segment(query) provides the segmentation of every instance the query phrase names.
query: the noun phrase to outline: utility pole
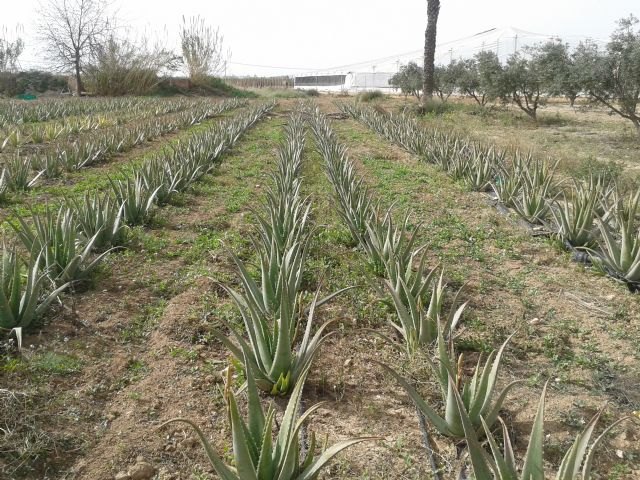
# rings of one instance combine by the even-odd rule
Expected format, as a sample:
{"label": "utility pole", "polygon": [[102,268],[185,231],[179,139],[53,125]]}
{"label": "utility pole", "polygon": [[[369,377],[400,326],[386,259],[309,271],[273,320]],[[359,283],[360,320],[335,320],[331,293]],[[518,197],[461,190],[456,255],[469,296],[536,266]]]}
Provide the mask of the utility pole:
{"label": "utility pole", "polygon": [[452,63],[453,59],[453,50],[452,47],[449,51],[450,55],[450,63]]}
{"label": "utility pole", "polygon": [[518,38],[518,34],[516,34],[514,38],[514,54],[517,53]]}

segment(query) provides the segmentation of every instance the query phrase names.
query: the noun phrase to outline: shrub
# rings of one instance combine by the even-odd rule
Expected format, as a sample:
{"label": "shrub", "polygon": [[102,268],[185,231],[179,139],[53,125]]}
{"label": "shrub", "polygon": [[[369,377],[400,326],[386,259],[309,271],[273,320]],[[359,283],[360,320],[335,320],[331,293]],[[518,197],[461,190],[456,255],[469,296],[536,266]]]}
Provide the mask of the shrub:
{"label": "shrub", "polygon": [[32,92],[43,93],[49,91],[61,91],[67,89],[67,82],[64,76],[63,76],[35,70],[15,73],[4,72],[0,73],[0,95],[11,96]]}
{"label": "shrub", "polygon": [[373,90],[375,91],[369,91],[360,93],[358,96],[358,100],[364,102],[370,102],[376,100],[381,99],[385,96],[384,95],[381,91],[377,90]]}
{"label": "shrub", "polygon": [[421,104],[414,107],[415,113],[419,115],[427,115],[427,114],[439,116],[450,112],[454,110],[455,106],[452,104],[438,100],[428,100],[425,104]]}

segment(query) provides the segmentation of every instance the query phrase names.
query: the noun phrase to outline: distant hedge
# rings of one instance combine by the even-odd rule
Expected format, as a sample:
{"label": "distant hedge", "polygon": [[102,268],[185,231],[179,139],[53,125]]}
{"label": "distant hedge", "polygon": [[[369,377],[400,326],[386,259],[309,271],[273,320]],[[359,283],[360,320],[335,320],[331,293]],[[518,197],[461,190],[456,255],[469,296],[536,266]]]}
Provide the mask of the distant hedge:
{"label": "distant hedge", "polygon": [[15,73],[0,73],[0,95],[10,97],[27,93],[43,93],[49,91],[59,91],[67,89],[67,84],[66,77],[45,72],[39,71],[26,71]]}

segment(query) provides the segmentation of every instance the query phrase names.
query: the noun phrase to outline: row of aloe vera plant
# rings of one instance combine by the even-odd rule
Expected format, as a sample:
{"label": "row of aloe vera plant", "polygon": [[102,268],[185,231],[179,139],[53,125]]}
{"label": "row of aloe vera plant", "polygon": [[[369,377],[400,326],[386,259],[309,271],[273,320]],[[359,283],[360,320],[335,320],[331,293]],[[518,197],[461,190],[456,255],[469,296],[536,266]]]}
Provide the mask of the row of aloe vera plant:
{"label": "row of aloe vera plant", "polygon": [[[303,460],[300,447],[304,421],[320,404],[300,412],[304,383],[318,348],[327,337],[324,333],[328,323],[323,324],[312,335],[312,325],[315,309],[338,293],[319,301],[318,291],[306,310],[301,303],[301,284],[310,242],[315,230],[309,226],[311,202],[300,194],[302,178],[301,173],[305,134],[305,124],[300,106],[291,116],[285,129],[286,137],[278,151],[276,169],[271,177],[272,185],[267,189],[264,212],[254,211],[257,221],[252,242],[259,259],[258,282],[254,279],[246,264],[232,252],[242,291],[223,285],[240,312],[248,339],[244,339],[242,332],[227,324],[233,339],[217,331],[218,337],[244,366],[247,392],[247,421],[242,419],[238,406],[238,396],[231,391],[231,377],[229,372],[225,393],[233,441],[233,465],[227,465],[216,453],[199,427],[188,419],[176,419],[166,423],[185,421],[195,429],[217,474],[224,479],[251,480],[266,479],[297,480],[314,479],[329,460],[342,450],[368,438],[355,438],[335,444],[317,456],[314,435]],[[291,395],[274,441],[274,427],[277,423],[275,409],[272,404],[265,413],[257,389],[272,395]],[[302,325],[305,313],[308,323]]]}
{"label": "row of aloe vera plant", "polygon": [[[8,223],[15,232],[18,243],[28,257],[23,261],[16,246],[3,246],[3,260],[0,281],[0,329],[15,332],[20,345],[22,330],[29,327],[64,290],[85,281],[105,255],[124,244],[127,238],[126,231],[127,226],[144,224],[150,217],[156,205],[167,202],[173,194],[187,190],[193,182],[219,165],[222,153],[233,145],[240,135],[272,109],[273,102],[256,106],[210,128],[196,133],[187,140],[166,148],[142,165],[132,175],[110,180],[110,192],[86,192],[83,199],[69,198],[57,208],[47,207],[43,213],[33,213],[30,219],[18,217]],[[26,284],[21,278],[25,266],[27,275]]]}
{"label": "row of aloe vera plant", "polygon": [[97,99],[87,98],[51,99],[28,102],[14,100],[0,101],[0,128],[17,124],[42,122],[64,117],[110,112],[121,110],[132,111],[140,111],[158,104],[158,99],[139,97],[127,97],[123,98]]}
{"label": "row of aloe vera plant", "polygon": [[555,175],[556,164],[533,158],[531,154],[523,154],[517,150],[510,155],[503,151],[466,140],[457,135],[425,130],[414,119],[404,115],[387,115],[371,108],[342,103],[339,108],[376,132],[429,162],[437,165],[454,178],[462,181],[470,188],[477,191],[492,191],[501,206],[512,209],[530,224],[546,226],[566,249],[582,251],[598,270],[626,284],[632,292],[640,288],[640,223],[638,215],[640,191],[622,195],[616,185],[602,178],[592,178],[587,182],[560,182]]}
{"label": "row of aloe vera plant", "polygon": [[[437,320],[443,315],[445,292],[443,281],[443,272],[437,267],[429,269],[426,262],[427,254],[426,247],[415,247],[420,225],[410,229],[410,213],[406,212],[401,223],[394,222],[392,208],[383,209],[356,170],[353,163],[347,156],[346,148],[339,143],[326,117],[317,108],[312,116],[312,128],[318,149],[324,159],[327,176],[333,187],[340,217],[348,228],[354,241],[366,253],[375,272],[382,277],[386,290],[391,296],[397,313],[396,318],[391,320],[391,326],[402,337],[408,353],[412,354],[420,348],[433,342],[437,335]],[[464,309],[463,305],[456,310],[453,306],[447,314],[447,329],[452,330],[458,322]],[[453,301],[454,307],[457,302],[457,293]]]}
{"label": "row of aloe vera plant", "polygon": [[16,149],[29,145],[35,146],[40,144],[53,142],[57,140],[87,132],[149,118],[162,116],[196,107],[197,101],[182,99],[175,100],[162,100],[156,104],[148,105],[146,109],[135,108],[137,109],[123,111],[117,110],[109,112],[78,116],[65,117],[47,122],[11,124],[0,130],[0,153],[10,148]]}
{"label": "row of aloe vera plant", "polygon": [[[389,278],[384,281],[393,299],[398,319],[393,325],[405,341],[408,355],[415,354],[419,347],[427,350],[426,360],[432,374],[439,386],[441,398],[435,402],[426,401],[408,380],[387,365],[379,363],[382,368],[394,377],[412,399],[421,415],[442,435],[451,438],[457,445],[461,440],[466,444],[476,479],[510,479],[545,480],[542,444],[545,386],[521,472],[519,472],[507,429],[499,415],[507,400],[507,395],[520,381],[512,382],[500,390],[496,386],[504,352],[512,336],[507,339],[497,351],[492,351],[486,360],[479,357],[470,380],[464,373],[464,356],[455,352],[453,329],[459,321],[464,305],[455,310],[453,306],[445,319],[442,310],[442,280],[432,291],[428,302],[421,297],[426,291],[424,284],[432,281],[434,270],[426,270],[424,253],[414,262],[422,248],[409,253],[415,234],[410,236],[405,230],[376,227],[376,223],[389,226],[391,220],[388,210],[382,220],[378,220],[371,193],[355,171],[353,162],[347,157],[345,148],[338,143],[326,117],[316,111],[313,117],[312,126],[318,147],[325,160],[328,177],[335,191],[340,216],[351,231],[353,237],[368,254],[374,263],[381,259]],[[557,480],[574,480],[579,472],[582,480],[591,479],[591,466],[597,447],[610,429],[631,416],[620,419],[611,425],[588,447],[600,411],[577,437],[565,455],[556,476]],[[503,426],[504,445],[501,451],[492,433],[492,427],[499,421]],[[385,232],[384,253],[373,246],[379,243],[377,229]],[[487,452],[479,439],[486,436],[492,455]]]}
{"label": "row of aloe vera plant", "polygon": [[141,144],[163,135],[194,125],[223,112],[247,104],[244,100],[232,99],[221,102],[201,105],[191,110],[183,111],[167,117],[155,118],[133,125],[119,126],[113,129],[97,132],[86,138],[82,138],[70,143],[63,144],[34,155],[22,156],[19,152],[8,158],[0,176],[0,200],[2,191],[22,192],[34,186],[41,177],[49,179],[59,177],[65,171],[78,170],[104,160],[114,155],[128,151]]}

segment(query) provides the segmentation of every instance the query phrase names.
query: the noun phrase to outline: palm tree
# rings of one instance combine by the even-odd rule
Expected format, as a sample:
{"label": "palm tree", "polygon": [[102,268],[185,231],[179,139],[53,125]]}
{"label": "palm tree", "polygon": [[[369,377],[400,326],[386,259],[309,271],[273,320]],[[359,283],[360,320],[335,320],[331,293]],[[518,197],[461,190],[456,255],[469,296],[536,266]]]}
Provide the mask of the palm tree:
{"label": "palm tree", "polygon": [[434,60],[436,44],[436,35],[437,23],[440,7],[440,0],[427,0],[427,25],[425,33],[424,56],[424,63],[423,102],[424,106],[433,97],[434,85]]}

